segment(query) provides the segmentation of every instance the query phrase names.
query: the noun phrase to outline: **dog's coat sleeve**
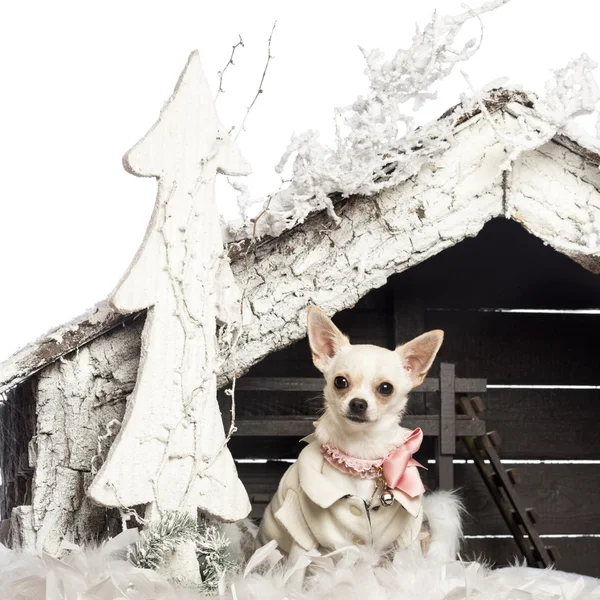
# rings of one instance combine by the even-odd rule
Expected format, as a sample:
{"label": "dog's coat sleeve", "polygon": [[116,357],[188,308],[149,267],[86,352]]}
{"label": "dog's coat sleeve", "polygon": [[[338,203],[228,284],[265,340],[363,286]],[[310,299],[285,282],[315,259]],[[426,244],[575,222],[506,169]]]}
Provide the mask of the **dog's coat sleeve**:
{"label": "dog's coat sleeve", "polygon": [[298,545],[299,545],[305,550],[310,550],[318,547],[318,542],[311,533],[308,525],[305,519],[298,495],[294,490],[288,489],[283,503],[280,509],[274,515],[276,519],[288,532]]}

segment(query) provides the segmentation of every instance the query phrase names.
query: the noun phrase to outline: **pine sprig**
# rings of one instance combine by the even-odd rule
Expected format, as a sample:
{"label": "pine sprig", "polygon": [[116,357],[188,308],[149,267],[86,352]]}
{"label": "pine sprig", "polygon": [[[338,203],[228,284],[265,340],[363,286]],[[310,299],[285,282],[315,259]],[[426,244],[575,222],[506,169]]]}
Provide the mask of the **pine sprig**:
{"label": "pine sprig", "polygon": [[166,554],[172,551],[180,544],[187,541],[197,542],[198,534],[195,517],[188,513],[176,511],[166,511],[160,520],[151,523],[141,533],[141,540],[132,546],[129,557],[130,561],[137,567],[157,570],[163,562]]}
{"label": "pine sprig", "polygon": [[230,540],[219,527],[218,523],[203,518],[199,521],[198,536],[196,543],[197,555],[200,567],[203,588],[205,592],[210,594],[219,593],[226,579],[239,571],[239,566],[233,559],[229,551]]}
{"label": "pine sprig", "polygon": [[217,522],[202,516],[197,523],[195,517],[185,512],[175,511],[166,511],[159,520],[151,522],[141,533],[141,539],[129,549],[129,562],[140,568],[158,570],[162,565],[167,554],[175,550],[180,543],[194,541],[202,582],[202,592],[209,594],[220,593],[230,576],[240,571],[240,566],[232,556],[230,549],[230,539]]}

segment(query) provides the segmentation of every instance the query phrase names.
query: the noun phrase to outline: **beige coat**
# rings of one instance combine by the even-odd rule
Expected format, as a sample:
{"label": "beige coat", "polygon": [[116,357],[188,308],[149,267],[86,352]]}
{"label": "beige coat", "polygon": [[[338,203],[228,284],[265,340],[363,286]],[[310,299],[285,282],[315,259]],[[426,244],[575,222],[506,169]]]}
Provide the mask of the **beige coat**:
{"label": "beige coat", "polygon": [[384,550],[395,544],[402,548],[410,546],[418,539],[423,516],[420,496],[413,499],[397,489],[393,493],[396,501],[389,507],[377,505],[377,495],[373,507],[368,508],[369,498],[364,498],[359,495],[360,480],[333,467],[322,457],[319,441],[312,441],[300,454],[299,458],[285,473],[274,496],[266,510],[260,527],[258,540],[263,545],[274,538],[284,552],[289,553],[293,542],[305,550],[318,549],[322,553],[353,544],[360,545],[369,544],[379,551]]}

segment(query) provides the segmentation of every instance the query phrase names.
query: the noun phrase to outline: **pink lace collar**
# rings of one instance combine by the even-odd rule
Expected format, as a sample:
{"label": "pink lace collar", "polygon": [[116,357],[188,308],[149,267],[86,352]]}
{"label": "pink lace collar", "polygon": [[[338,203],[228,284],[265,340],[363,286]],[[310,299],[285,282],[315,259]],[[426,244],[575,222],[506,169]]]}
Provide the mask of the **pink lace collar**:
{"label": "pink lace collar", "polygon": [[417,427],[404,441],[403,443],[383,458],[374,460],[362,459],[350,456],[330,444],[323,444],[320,449],[324,457],[330,464],[341,471],[360,478],[369,479],[379,478],[384,480],[388,490],[400,490],[413,498],[423,493],[425,489],[419,475],[417,467],[425,468],[412,457],[419,450],[423,437],[423,431]]}
{"label": "pink lace collar", "polygon": [[325,459],[330,464],[342,472],[365,479],[377,479],[384,461],[384,458],[372,460],[373,459],[361,459],[347,455],[336,447],[326,443],[321,445],[321,451]]}

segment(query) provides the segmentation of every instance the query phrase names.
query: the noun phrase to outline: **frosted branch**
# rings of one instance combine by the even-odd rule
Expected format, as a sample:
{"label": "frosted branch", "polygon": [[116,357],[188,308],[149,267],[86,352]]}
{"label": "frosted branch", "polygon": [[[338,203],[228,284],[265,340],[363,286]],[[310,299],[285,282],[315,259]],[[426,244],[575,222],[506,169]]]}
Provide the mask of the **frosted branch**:
{"label": "frosted branch", "polygon": [[245,125],[249,114],[256,102],[258,98],[263,92],[263,86],[264,82],[270,62],[273,57],[271,53],[271,47],[273,34],[277,23],[275,20],[268,41],[268,50],[266,62],[256,94],[246,111],[240,127],[234,139],[237,140],[240,135],[245,129]]}
{"label": "frosted branch", "polygon": [[275,236],[301,222],[311,213],[324,209],[337,221],[331,198],[335,196],[372,195],[406,180],[448,148],[457,121],[467,109],[457,110],[451,117],[417,127],[414,112],[426,102],[437,97],[433,86],[448,76],[457,64],[470,58],[478,50],[481,35],[458,45],[457,39],[465,23],[505,4],[509,0],[495,0],[454,16],[438,17],[436,13],[423,29],[417,28],[409,47],[398,51],[387,61],[380,50],[362,51],[366,62],[366,72],[370,83],[369,92],[348,106],[337,108],[334,113],[336,145],[330,148],[321,143],[317,132],[310,131],[294,136],[276,168],[281,173],[292,160],[292,180],[290,185],[265,201],[260,222],[255,220],[231,226],[233,237],[238,239],[268,235]]}
{"label": "frosted branch", "polygon": [[218,72],[219,78],[219,87],[217,93],[215,97],[215,101],[217,100],[221,92],[225,91],[222,86],[223,82],[224,75],[227,70],[229,66],[233,66],[234,64],[233,60],[237,47],[244,47],[244,43],[242,38],[240,34],[238,34],[240,40],[232,47],[232,51],[228,61],[224,68]]}
{"label": "frosted branch", "polygon": [[[476,91],[467,76],[463,73],[475,99],[485,117],[491,125],[497,137],[505,146],[507,157],[500,167],[499,171],[510,170],[515,160],[524,152],[538,147],[553,138],[556,134],[573,127],[574,119],[582,115],[593,114],[600,99],[600,89],[592,72],[598,65],[583,53],[578,59],[573,59],[563,68],[554,71],[554,77],[545,84],[546,93],[545,97],[535,101],[535,113],[529,114],[525,113],[517,117],[520,133],[509,135],[501,132],[500,128],[485,106],[481,93]],[[570,136],[573,131],[569,129]]]}
{"label": "frosted branch", "polygon": [[600,98],[600,90],[593,74],[593,70],[597,68],[597,63],[584,53],[579,58],[571,60],[564,68],[554,71],[554,78],[546,82],[546,95],[541,106],[536,105],[536,109],[540,112],[550,121],[554,121],[556,125],[560,127],[569,119],[584,115],[593,113]]}

